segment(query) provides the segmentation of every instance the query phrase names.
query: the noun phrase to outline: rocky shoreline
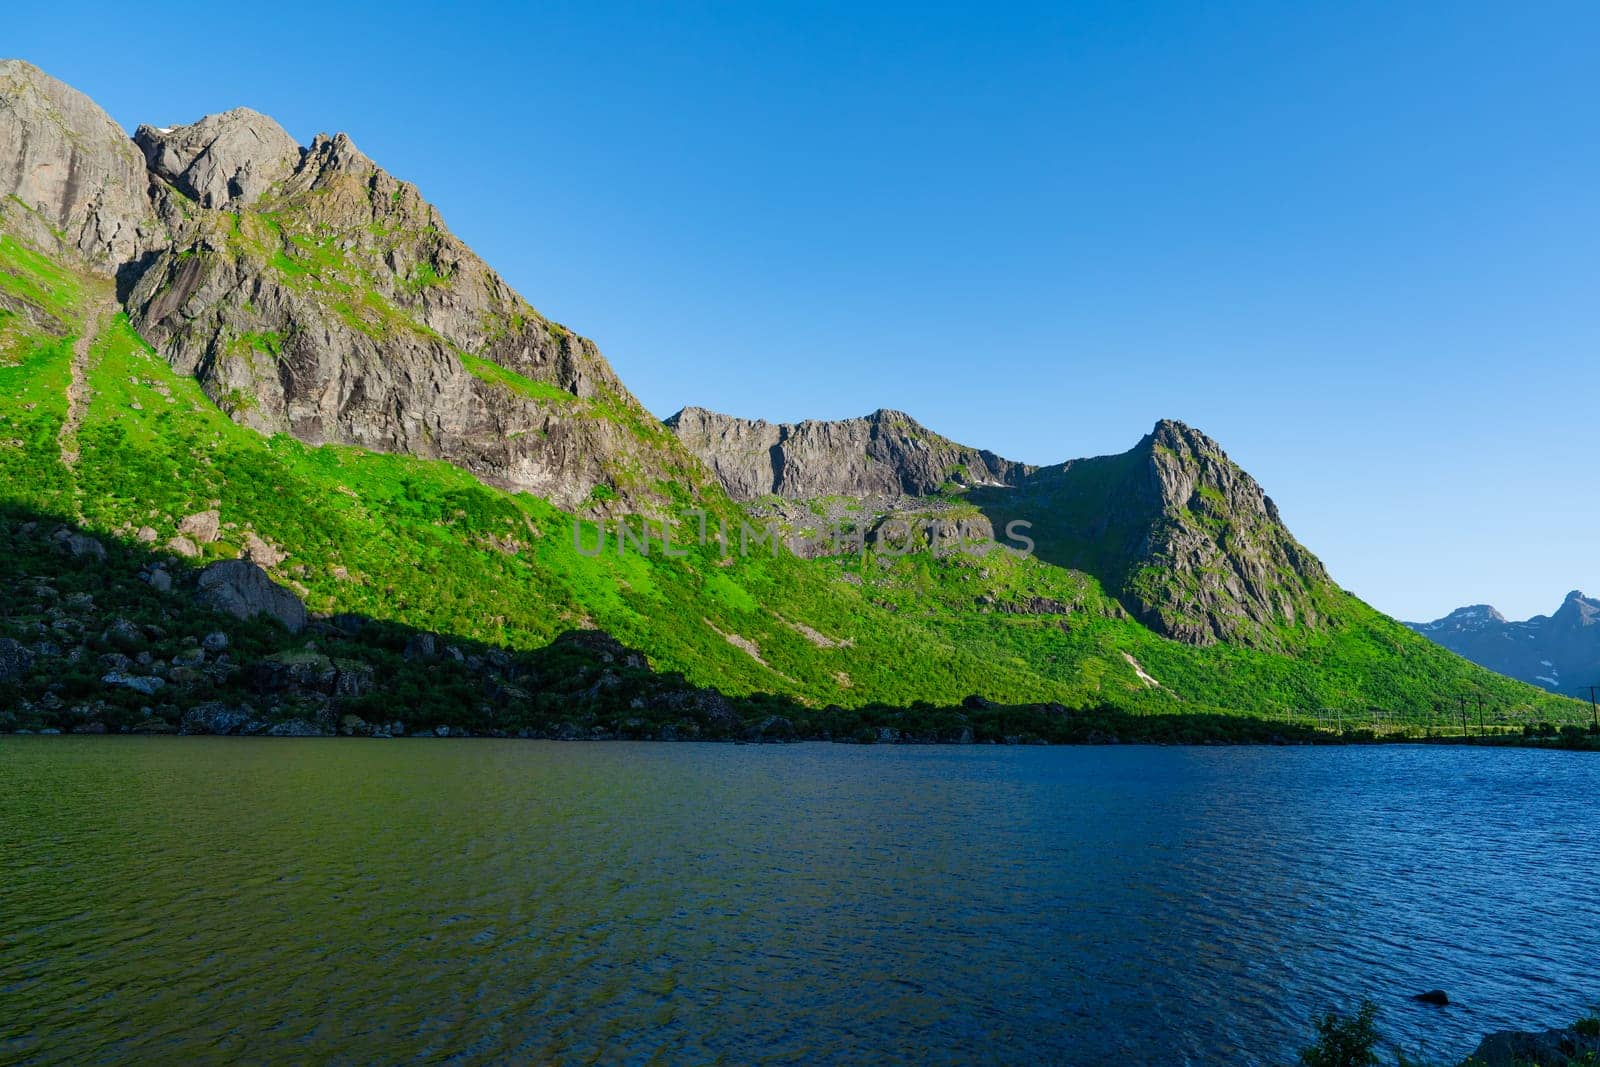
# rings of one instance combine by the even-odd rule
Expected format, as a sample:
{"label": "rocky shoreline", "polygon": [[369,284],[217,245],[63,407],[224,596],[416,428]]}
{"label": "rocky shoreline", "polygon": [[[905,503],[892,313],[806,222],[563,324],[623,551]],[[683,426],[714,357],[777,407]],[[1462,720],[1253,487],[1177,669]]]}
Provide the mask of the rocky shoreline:
{"label": "rocky shoreline", "polygon": [[[1209,714],[1138,716],[1108,708],[1071,709],[1055,703],[997,704],[974,694],[956,705],[815,707],[766,693],[735,698],[652,667],[646,656],[599,629],[568,629],[540,648],[518,649],[489,646],[353,614],[313,616],[293,589],[276,580],[253,558],[201,560],[149,551],[143,531],[130,531],[127,540],[102,540],[68,523],[0,513],[0,733],[396,738],[421,736],[548,739],[764,742],[817,741],[881,744],[1317,744],[1378,742],[1370,731],[1331,732],[1243,715]],[[1530,742],[1584,747],[1597,740],[1581,733]],[[209,516],[184,521],[203,539]]]}

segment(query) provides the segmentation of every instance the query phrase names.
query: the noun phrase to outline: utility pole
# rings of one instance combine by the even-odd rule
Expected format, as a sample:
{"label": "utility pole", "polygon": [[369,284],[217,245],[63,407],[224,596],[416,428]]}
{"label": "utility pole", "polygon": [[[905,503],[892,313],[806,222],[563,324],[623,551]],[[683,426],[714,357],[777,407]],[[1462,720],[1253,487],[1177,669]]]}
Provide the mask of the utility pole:
{"label": "utility pole", "polygon": [[1483,698],[1481,694],[1477,696],[1477,704],[1478,718],[1480,730],[1479,735],[1481,739],[1484,735]]}
{"label": "utility pole", "polygon": [[1600,706],[1597,706],[1596,697],[1596,691],[1600,686],[1591,685],[1587,687],[1590,696],[1593,719],[1593,722],[1596,732],[1600,732]]}
{"label": "utility pole", "polygon": [[1464,742],[1468,737],[1468,725],[1465,696],[1458,696],[1459,711],[1462,723]]}

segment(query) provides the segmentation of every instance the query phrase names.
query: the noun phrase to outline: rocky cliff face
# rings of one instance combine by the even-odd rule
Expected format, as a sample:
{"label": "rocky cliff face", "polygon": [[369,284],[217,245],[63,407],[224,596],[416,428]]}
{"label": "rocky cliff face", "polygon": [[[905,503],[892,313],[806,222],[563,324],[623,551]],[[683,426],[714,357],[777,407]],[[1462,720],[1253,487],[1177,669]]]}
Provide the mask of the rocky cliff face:
{"label": "rocky cliff face", "polygon": [[151,173],[202,207],[215,209],[252,204],[274,185],[289,178],[298,168],[305,152],[275,120],[241,107],[179,128],[139,127],[134,138]]}
{"label": "rocky cliff face", "polygon": [[91,99],[25,62],[0,59],[0,198],[14,198],[1,209],[6,228],[39,249],[73,251],[103,270],[112,270],[166,239],[145,191],[148,184],[143,159],[123,131]]}
{"label": "rocky cliff face", "polygon": [[64,241],[105,273],[118,273],[123,304],[139,332],[237,421],[267,434],[285,432],[313,444],[336,443],[447,460],[502,488],[529,491],[572,510],[601,505],[654,513],[678,495],[711,483],[707,475],[622,385],[593,343],[544,318],[451,233],[414,186],[387,175],[341,134],[301,147],[272,119],[242,108],[177,127],[142,126],[132,141],[88,99],[24,63],[0,64],[0,127],[13,150],[0,159],[0,197],[11,195],[0,226],[36,248]]}
{"label": "rocky cliff face", "polygon": [[342,133],[302,147],[272,119],[242,108],[177,127],[142,126],[131,140],[91,101],[25,63],[0,62],[0,230],[38,248],[73,256],[119,278],[119,298],[138,330],[236,421],[264,433],[448,460],[496,486],[534,493],[568,509],[660,513],[718,483],[736,500],[850,498],[876,514],[914,514],[962,495],[999,529],[1012,518],[1029,521],[1041,559],[1094,574],[1131,612],[1162,634],[1199,645],[1221,640],[1276,646],[1289,627],[1320,624],[1319,599],[1328,582],[1320,564],[1288,535],[1270,499],[1209,438],[1178,423],[1163,422],[1130,453],[1038,469],[950,441],[894,410],[842,421],[776,425],[687,408],[661,425],[627,392],[593,343],[542,317],[452,233],[415,187],[384,172]]}
{"label": "rocky cliff face", "polygon": [[980,508],[997,532],[1016,519],[1024,522],[1042,560],[1093,574],[1134,616],[1164,635],[1196,645],[1230,641],[1269,647],[1280,645],[1288,627],[1320,625],[1328,577],[1320,562],[1290,535],[1270,497],[1207,436],[1176,421],[1163,421],[1128,453],[1038,469],[949,441],[901,413],[883,410],[861,419],[788,425],[744,420],[689,407],[666,421],[676,435],[713,470],[733,498],[747,501],[769,496],[802,501],[831,496],[853,497],[888,515],[915,512],[917,499],[955,491]]}
{"label": "rocky cliff face", "polygon": [[1012,518],[1028,521],[1041,559],[1095,574],[1135,617],[1163,635],[1197,645],[1228,641],[1270,648],[1281,643],[1287,627],[1321,625],[1321,602],[1331,583],[1322,564],[1290,535],[1270,497],[1210,437],[1179,422],[1163,420],[1127,454],[1068,462],[1041,470],[1011,490],[986,490],[972,494],[1000,527]]}
{"label": "rocky cliff face", "polygon": [[1460,655],[1496,672],[1566,695],[1587,696],[1589,684],[1600,684],[1600,601],[1575,590],[1568,593],[1560,607],[1551,616],[1539,615],[1524,621],[1511,621],[1490,605],[1476,605],[1459,608],[1443,618],[1426,623],[1406,623],[1409,628]]}
{"label": "rocky cliff face", "polygon": [[960,445],[926,429],[905,413],[881,409],[865,417],[835,421],[808,420],[794,425],[736,418],[689,406],[665,421],[687,448],[708,464],[734,499],[751,500],[770,495],[791,499],[809,499],[830,496],[870,497],[927,496],[944,488],[1012,484],[1032,469],[988,452]]}

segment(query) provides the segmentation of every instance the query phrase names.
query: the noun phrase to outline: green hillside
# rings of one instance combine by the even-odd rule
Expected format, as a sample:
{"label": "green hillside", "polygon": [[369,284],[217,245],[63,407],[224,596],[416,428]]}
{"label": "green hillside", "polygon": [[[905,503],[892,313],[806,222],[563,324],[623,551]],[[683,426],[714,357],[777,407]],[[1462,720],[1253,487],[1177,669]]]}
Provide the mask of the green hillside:
{"label": "green hillside", "polygon": [[[214,540],[195,542],[201,561],[235,556],[255,542],[282,556],[269,570],[319,614],[350,613],[511,650],[539,649],[566,631],[597,628],[648,654],[653,667],[735,695],[770,692],[812,707],[957,703],[973,694],[1004,703],[1046,702],[1145,713],[1226,711],[1311,720],[1336,714],[1348,722],[1445,723],[1462,695],[1482,696],[1496,718],[1577,720],[1587,709],[1472,666],[1336,590],[1326,592],[1318,628],[1300,628],[1276,651],[1235,644],[1193,645],[1160,637],[1129,616],[1089,573],[1007,554],[799,559],[785,553],[724,557],[717,546],[691,546],[686,559],[608,551],[593,559],[574,548],[572,515],[528,494],[492,489],[450,464],[263,435],[232,422],[189,377],[180,376],[129,327],[107,281],[0,237],[0,504],[68,522],[137,550],[163,555],[186,517],[216,509],[221,520]],[[27,633],[20,594],[9,592],[2,627],[20,639]],[[715,514],[737,518],[736,506],[709,490],[703,501]],[[673,543],[693,541],[686,522]]]}

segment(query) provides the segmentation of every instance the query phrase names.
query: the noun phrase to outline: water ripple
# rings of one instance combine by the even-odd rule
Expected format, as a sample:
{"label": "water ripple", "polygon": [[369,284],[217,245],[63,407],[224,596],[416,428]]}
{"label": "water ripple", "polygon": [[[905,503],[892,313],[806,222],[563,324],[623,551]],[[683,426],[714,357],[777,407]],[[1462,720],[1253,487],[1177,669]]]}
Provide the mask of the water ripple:
{"label": "water ripple", "polygon": [[[1410,1050],[1459,1056],[1486,1030],[1564,1022],[1597,998],[1600,760],[1580,754],[1449,749],[973,749],[261,740],[0,738],[0,1061],[30,1064],[313,1061],[333,1063],[1285,1063],[1305,1038],[1313,1010],[1370,995],[1383,1006],[1385,1029]],[[1411,1003],[1409,993],[1439,986],[1459,1002],[1444,1011]]]}

